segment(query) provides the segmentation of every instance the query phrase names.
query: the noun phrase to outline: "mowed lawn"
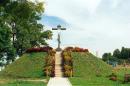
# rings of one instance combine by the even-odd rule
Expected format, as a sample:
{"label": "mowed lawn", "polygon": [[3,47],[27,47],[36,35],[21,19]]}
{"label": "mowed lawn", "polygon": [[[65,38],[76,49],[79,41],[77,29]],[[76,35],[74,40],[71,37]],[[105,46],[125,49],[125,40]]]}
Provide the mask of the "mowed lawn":
{"label": "mowed lawn", "polygon": [[[113,69],[108,65],[98,58],[93,55],[89,53],[78,53],[74,52],[76,53],[72,53],[73,61],[73,67],[74,73],[74,77],[68,79],[71,81],[71,82],[73,86],[130,86],[129,82],[128,84],[122,84],[123,80],[123,78],[125,70],[122,69],[117,71],[117,70],[114,71],[117,75],[119,79],[119,81],[112,81],[108,79],[110,78],[106,77],[111,74]],[[130,73],[130,70],[128,70],[127,73]]]}
{"label": "mowed lawn", "polygon": [[37,82],[39,81],[36,82],[28,81],[14,80],[7,80],[9,81],[5,80],[1,81],[3,80],[0,81],[0,86],[46,86],[46,83],[42,82]]}
{"label": "mowed lawn", "polygon": [[25,54],[22,56],[17,60],[11,64],[7,66],[4,70],[0,72],[0,77],[6,78],[4,77],[15,78],[44,78],[45,73],[44,73],[43,69],[44,69],[45,62],[45,58],[47,55],[47,53],[43,52],[39,52],[41,53],[33,53]]}
{"label": "mowed lawn", "polygon": [[43,70],[44,70],[45,60],[46,55],[47,57],[47,53],[45,52],[39,52],[37,53],[27,53],[22,56],[17,60],[11,64],[7,66],[4,70],[0,72],[0,86],[46,86],[47,83],[39,81],[21,81],[23,80],[27,80],[25,79],[32,80],[37,80],[41,79],[43,80],[47,80],[47,79]]}

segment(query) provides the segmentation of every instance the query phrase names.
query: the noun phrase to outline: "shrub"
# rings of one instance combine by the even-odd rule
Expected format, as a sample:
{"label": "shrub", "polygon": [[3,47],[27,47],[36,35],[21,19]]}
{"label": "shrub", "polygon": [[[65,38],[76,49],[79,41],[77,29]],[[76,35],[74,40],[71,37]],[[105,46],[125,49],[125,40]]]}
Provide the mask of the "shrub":
{"label": "shrub", "polygon": [[39,52],[47,52],[51,50],[53,50],[53,48],[48,46],[44,47],[40,47],[36,48],[30,48],[26,50],[26,53]]}
{"label": "shrub", "polygon": [[[70,50],[69,51],[67,51],[68,49],[67,50],[65,50],[62,53],[63,62],[62,62],[63,63],[63,71],[64,71],[64,75],[65,77],[72,77],[73,74],[72,74],[72,70],[73,70],[72,57],[71,57],[71,51]],[[69,49],[71,49],[69,48]]]}
{"label": "shrub", "polygon": [[109,76],[109,80],[116,81],[117,81],[117,75],[113,73],[110,75]]}
{"label": "shrub", "polygon": [[66,51],[79,52],[89,52],[88,49],[86,49],[78,47],[66,47],[65,49]]}
{"label": "shrub", "polygon": [[130,74],[125,74],[124,77],[124,82],[130,82]]}
{"label": "shrub", "polygon": [[72,71],[71,70],[69,71],[70,70],[64,72],[65,75],[63,76],[68,77],[72,77]]}
{"label": "shrub", "polygon": [[64,69],[67,71],[73,70],[72,69],[72,67],[68,65],[64,65]]}
{"label": "shrub", "polygon": [[45,59],[45,65],[44,70],[46,74],[46,76],[49,76],[54,77],[55,75],[55,53],[57,53],[53,50],[49,50],[48,53],[48,55]]}

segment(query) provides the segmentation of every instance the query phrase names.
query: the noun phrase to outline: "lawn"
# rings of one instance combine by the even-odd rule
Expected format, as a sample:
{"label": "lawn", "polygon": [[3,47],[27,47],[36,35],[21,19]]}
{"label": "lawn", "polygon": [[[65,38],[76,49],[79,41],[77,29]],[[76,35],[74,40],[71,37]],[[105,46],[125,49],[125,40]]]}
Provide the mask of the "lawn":
{"label": "lawn", "polygon": [[25,54],[17,60],[11,64],[7,66],[4,70],[0,72],[0,77],[4,77],[5,79],[5,77],[16,78],[44,78],[44,71],[43,71],[45,63],[45,58],[47,55],[47,53],[43,52],[39,52],[41,53],[33,53]]}
{"label": "lawn", "polygon": [[36,80],[40,79],[47,80],[47,77],[46,79],[45,74],[43,70],[44,68],[45,62],[45,58],[47,55],[47,53],[45,52],[40,52],[36,53],[27,53],[22,56],[17,60],[11,64],[7,66],[4,70],[0,72],[0,86],[46,86],[47,83],[46,83],[39,81],[21,81],[24,80],[28,79],[31,80]]}
{"label": "lawn", "polygon": [[8,80],[4,81],[6,80],[2,81],[1,79],[0,84],[0,86],[46,86],[46,83],[42,82],[39,81],[39,82],[26,81],[16,80]]}
{"label": "lawn", "polygon": [[[72,53],[73,61],[73,67],[74,73],[74,77],[68,79],[71,81],[71,82],[73,86],[130,86],[129,82],[128,84],[122,84],[123,79],[124,71],[123,69],[118,70],[118,71],[116,70],[115,72],[117,75],[119,79],[119,81],[112,81],[108,79],[110,78],[106,77],[112,73],[112,68],[108,65],[93,55],[89,53]],[[130,73],[129,70],[126,72]]]}

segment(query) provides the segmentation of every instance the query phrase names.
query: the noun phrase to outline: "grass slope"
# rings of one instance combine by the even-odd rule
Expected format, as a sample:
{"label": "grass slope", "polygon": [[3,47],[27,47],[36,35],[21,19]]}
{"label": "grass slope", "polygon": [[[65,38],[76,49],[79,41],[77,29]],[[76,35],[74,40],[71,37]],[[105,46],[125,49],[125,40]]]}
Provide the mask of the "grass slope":
{"label": "grass slope", "polygon": [[0,83],[0,86],[46,86],[46,84],[42,82],[38,81],[40,82],[36,81],[38,82],[25,81],[15,80],[11,80],[9,81],[5,81],[7,82]]}
{"label": "grass slope", "polygon": [[46,57],[47,53],[43,52],[39,52],[41,53],[35,53],[25,54],[17,60],[11,64],[7,66],[4,70],[0,72],[0,76],[6,78],[4,77],[19,78],[41,78],[43,77],[43,73],[44,59]]}
{"label": "grass slope", "polygon": [[[74,77],[72,78],[70,78],[70,80],[73,85],[74,86],[112,86],[109,84],[114,84],[114,82],[110,81],[105,77],[110,74],[111,74],[111,72],[112,68],[104,62],[98,58],[93,55],[89,53],[80,53],[74,52],[73,54],[72,52],[73,61],[73,65]],[[97,75],[102,75],[99,77],[95,76]]]}

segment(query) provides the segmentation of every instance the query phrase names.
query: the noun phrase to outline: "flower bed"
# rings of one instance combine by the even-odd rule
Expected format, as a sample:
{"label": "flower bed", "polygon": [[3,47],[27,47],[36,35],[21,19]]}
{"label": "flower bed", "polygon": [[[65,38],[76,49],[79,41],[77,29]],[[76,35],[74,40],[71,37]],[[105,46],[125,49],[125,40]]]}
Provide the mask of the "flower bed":
{"label": "flower bed", "polygon": [[89,52],[89,50],[87,49],[82,48],[78,47],[68,47],[66,48],[65,49],[65,50],[75,52]]}
{"label": "flower bed", "polygon": [[51,47],[48,46],[44,47],[32,48],[27,49],[26,53],[39,52],[49,52],[47,51],[54,49]]}
{"label": "flower bed", "polygon": [[67,51],[65,49],[62,53],[62,63],[64,75],[66,77],[72,77],[73,75],[73,64],[71,55],[71,51]]}
{"label": "flower bed", "polygon": [[45,72],[47,77],[50,76],[50,77],[54,77],[55,75],[55,53],[57,53],[53,50],[49,50],[51,51],[48,51],[48,55],[45,59],[45,61],[44,72]]}

